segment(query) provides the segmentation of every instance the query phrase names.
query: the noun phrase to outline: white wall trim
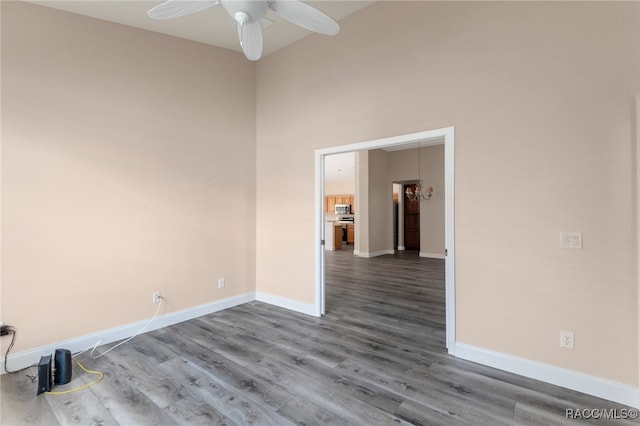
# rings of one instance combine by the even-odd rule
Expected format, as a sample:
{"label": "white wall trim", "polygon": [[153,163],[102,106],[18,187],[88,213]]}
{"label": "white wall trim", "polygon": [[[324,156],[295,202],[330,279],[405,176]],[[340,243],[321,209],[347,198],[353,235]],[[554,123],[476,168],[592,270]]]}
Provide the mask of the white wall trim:
{"label": "white wall trim", "polygon": [[[449,349],[449,353],[459,358],[496,368],[523,376],[570,389],[640,409],[640,388],[538,362],[461,343],[457,343]],[[294,300],[262,292],[250,292],[244,294],[178,311],[159,316],[145,329],[145,333],[181,322],[250,302],[255,300],[316,317],[318,316],[315,305]],[[52,354],[58,348],[68,349],[72,352],[78,352],[92,347],[99,342],[103,345],[127,338],[137,333],[150,319],[140,321],[75,338],[53,343],[10,355],[9,368],[15,370],[37,363],[42,355]],[[0,359],[0,374],[4,373],[4,355]]]}
{"label": "white wall trim", "polygon": [[613,401],[636,408],[640,408],[640,388],[566,369],[514,356],[485,349],[457,342],[453,351],[449,351],[456,357],[486,365],[523,376],[570,389],[594,396]]}
{"label": "white wall trim", "polygon": [[[74,353],[90,348],[100,342],[100,346],[133,336],[150,321],[147,319],[82,336],[46,345],[9,355],[8,366],[10,370],[17,370],[37,363],[42,355],[54,354],[55,349],[67,349]],[[257,297],[253,291],[244,294],[178,311],[173,312],[158,316],[145,328],[144,333],[212,313],[253,301]],[[0,374],[4,374],[4,355],[0,359]]]}
{"label": "white wall trim", "polygon": [[445,253],[449,253],[445,260],[445,301],[446,321],[446,347],[449,349],[455,345],[456,339],[456,272],[455,261],[456,257],[455,244],[455,214],[454,216],[455,200],[455,132],[453,127],[448,127],[445,132],[444,156],[445,164],[445,189],[444,193],[445,201]]}
{"label": "white wall trim", "polygon": [[419,255],[419,257],[423,257],[430,258],[440,259],[444,260],[445,258],[444,254],[425,252],[420,252]]}
{"label": "white wall trim", "polygon": [[371,258],[390,254],[394,254],[396,252],[393,250],[381,250],[383,251],[369,252],[359,252],[359,256],[362,257],[367,258]]}
{"label": "white wall trim", "polygon": [[404,245],[399,245],[397,250],[400,251],[405,251],[406,249]]}
{"label": "white wall trim", "polygon": [[262,292],[256,292],[255,300],[304,314],[319,317],[320,313],[316,309],[316,305],[312,303],[305,303],[280,296]]}
{"label": "white wall trim", "polygon": [[[636,257],[635,267],[636,281],[636,285],[640,290],[640,272],[639,268],[640,262],[640,185],[640,89],[637,94],[635,107],[636,111],[636,127],[635,160],[634,164],[635,178],[635,197],[636,207],[635,224],[636,237],[634,242],[634,246]],[[638,291],[637,298],[637,311],[638,339],[640,342],[640,291]],[[638,351],[637,365],[640,367],[640,351]],[[638,380],[640,384],[640,368],[638,370]],[[638,397],[638,404],[640,407],[640,394]]]}
{"label": "white wall trim", "polygon": [[[324,155],[317,152],[315,154],[315,189],[316,193],[315,202],[315,216],[316,238],[314,241],[314,275],[316,278],[314,284],[314,292],[317,296],[316,304],[312,315],[319,317],[325,313],[325,295],[322,287],[325,277],[325,251],[323,246],[326,242],[326,237],[325,233],[326,229],[325,220],[325,209],[324,205],[325,201],[324,175],[325,161]],[[323,182],[319,186],[318,182]]]}

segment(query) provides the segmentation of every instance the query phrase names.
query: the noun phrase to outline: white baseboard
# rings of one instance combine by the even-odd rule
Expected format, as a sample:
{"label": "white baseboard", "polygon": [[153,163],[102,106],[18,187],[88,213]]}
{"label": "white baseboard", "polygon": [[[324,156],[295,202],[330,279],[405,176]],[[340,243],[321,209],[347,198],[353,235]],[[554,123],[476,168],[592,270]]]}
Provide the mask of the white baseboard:
{"label": "white baseboard", "polygon": [[445,259],[445,257],[443,254],[426,252],[419,252],[419,257],[433,258],[438,259]]}
{"label": "white baseboard", "polygon": [[256,292],[255,300],[273,305],[308,315],[319,317],[320,313],[317,312],[314,304],[310,304],[263,292]]}
{"label": "white baseboard", "polygon": [[405,251],[406,249],[407,248],[403,245],[399,245],[397,249],[399,251]]}
{"label": "white baseboard", "polygon": [[[456,357],[496,368],[612,401],[632,407],[640,409],[640,388],[534,361],[457,342],[449,352]],[[250,302],[256,300],[312,316],[319,316],[314,305],[262,292],[250,292],[241,295],[158,316],[145,328],[144,333],[150,331]],[[73,353],[90,348],[97,344],[108,344],[134,335],[148,323],[148,319],[126,325],[47,345],[10,355],[8,366],[14,371],[37,363],[41,356],[51,354],[58,348],[68,349]],[[4,373],[4,355],[0,359],[0,373]],[[389,254],[385,251],[380,254]]]}
{"label": "white baseboard", "polygon": [[[46,345],[9,355],[8,366],[10,370],[17,370],[37,363],[41,356],[54,353],[55,349],[62,348],[67,349],[74,353],[79,352],[92,347],[98,343],[107,344],[133,336],[148,323],[150,319],[146,319],[106,330]],[[233,307],[255,300],[255,292],[251,292],[213,302],[158,316],[144,329],[144,333],[184,321]],[[4,355],[0,359],[0,374],[4,374]]]}
{"label": "white baseboard", "polygon": [[542,363],[461,343],[456,343],[453,351],[449,352],[455,356],[467,360],[496,368],[523,376],[570,389],[640,409],[640,388],[581,373]]}
{"label": "white baseboard", "polygon": [[389,254],[393,254],[396,252],[393,250],[381,250],[383,251],[371,252],[359,252],[359,256],[361,257],[370,258],[381,256]]}

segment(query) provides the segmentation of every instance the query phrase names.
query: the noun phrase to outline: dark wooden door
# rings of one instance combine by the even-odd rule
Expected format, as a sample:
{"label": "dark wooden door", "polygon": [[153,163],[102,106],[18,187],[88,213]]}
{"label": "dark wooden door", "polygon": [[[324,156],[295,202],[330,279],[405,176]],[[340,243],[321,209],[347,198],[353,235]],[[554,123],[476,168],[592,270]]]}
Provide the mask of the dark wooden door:
{"label": "dark wooden door", "polygon": [[[412,201],[405,197],[404,208],[404,241],[405,249],[410,250],[420,250],[420,201]],[[411,184],[403,186],[403,193],[408,187],[415,193],[416,184]]]}

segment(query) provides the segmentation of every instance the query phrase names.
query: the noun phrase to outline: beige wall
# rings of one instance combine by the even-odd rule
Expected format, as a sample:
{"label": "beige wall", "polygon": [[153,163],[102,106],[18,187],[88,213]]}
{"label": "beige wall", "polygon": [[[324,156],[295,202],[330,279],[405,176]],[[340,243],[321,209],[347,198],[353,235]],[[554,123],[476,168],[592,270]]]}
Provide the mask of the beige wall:
{"label": "beige wall", "polygon": [[369,169],[368,165],[369,161],[369,151],[355,152],[355,175],[356,195],[358,204],[355,215],[355,231],[354,254],[358,254],[363,250],[368,252],[369,240],[369,212]]}
{"label": "beige wall", "polygon": [[370,150],[368,157],[368,170],[369,174],[368,179],[369,184],[368,189],[368,198],[369,200],[368,209],[362,212],[369,215],[368,221],[369,243],[368,247],[361,247],[359,252],[373,255],[380,252],[393,249],[392,231],[390,225],[392,222],[391,212],[392,198],[392,186],[389,178],[388,157],[387,153],[381,150]]}
{"label": "beige wall", "polygon": [[355,194],[355,176],[353,179],[338,181],[327,181],[325,184],[325,195],[332,195]]}
{"label": "beige wall", "polygon": [[426,187],[432,186],[434,191],[431,199],[427,202],[422,202],[420,209],[420,229],[421,253],[429,255],[445,255],[445,249],[445,177],[444,170],[445,166],[444,157],[444,145],[437,145],[430,147],[422,148],[421,162],[422,162],[421,170],[424,170],[423,177],[424,183]]}
{"label": "beige wall", "polygon": [[[237,53],[23,3],[2,2],[2,320],[19,329],[15,352],[150,318],[156,307],[150,303],[152,291],[160,290],[166,301],[161,313],[176,311],[255,290],[255,65]],[[216,283],[218,277],[226,277],[226,288],[218,291]]]}
{"label": "beige wall", "polygon": [[[457,338],[461,342],[638,386],[639,307],[633,176],[633,104],[639,88],[638,2],[380,2],[341,22],[342,30],[338,37],[311,36],[259,61],[256,69],[239,54],[21,3],[2,2],[2,319],[20,330],[17,351],[150,317],[150,293],[158,289],[166,296],[165,313],[248,291],[257,290],[306,303],[314,300],[314,188],[313,151],[321,148],[454,125],[456,129],[456,256]],[[559,231],[583,231],[583,251],[559,250]],[[557,345],[561,328],[576,332],[576,350],[563,350]],[[296,250],[274,250],[285,233]],[[228,278],[225,291],[214,289],[219,275]],[[289,195],[285,205],[273,194],[272,187]],[[37,314],[45,308],[55,310],[55,317]]]}
{"label": "beige wall", "polygon": [[[636,207],[632,200],[633,103],[638,90],[638,2],[380,2],[341,22],[342,30],[334,39],[313,35],[259,61],[257,72],[257,289],[311,304],[314,300],[313,193],[313,150],[322,148],[455,125],[456,197],[455,201],[457,337],[460,342],[633,385],[638,385],[638,306],[634,224]],[[285,228],[280,219],[286,213],[269,192],[275,186],[292,195],[299,217],[286,225],[296,252],[271,249]],[[583,231],[584,250],[560,250],[558,241],[560,231]],[[559,348],[561,329],[575,331],[576,350]]]}

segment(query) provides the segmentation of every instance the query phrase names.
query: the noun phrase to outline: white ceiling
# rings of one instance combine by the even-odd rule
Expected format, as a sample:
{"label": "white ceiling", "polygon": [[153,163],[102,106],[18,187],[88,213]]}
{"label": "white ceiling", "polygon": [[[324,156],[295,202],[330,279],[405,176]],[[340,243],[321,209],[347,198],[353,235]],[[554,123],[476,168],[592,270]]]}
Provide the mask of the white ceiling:
{"label": "white ceiling", "polygon": [[337,182],[355,179],[355,152],[346,152],[348,153],[334,154],[325,156],[325,182]]}
{"label": "white ceiling", "polygon": [[[215,7],[190,15],[162,21],[153,20],[147,16],[147,10],[163,2],[156,0],[68,0],[64,1],[54,0],[27,0],[25,1],[48,7],[147,30],[241,52],[236,29],[235,22],[222,7]],[[264,38],[263,56],[276,51],[313,33],[285,21],[269,10],[265,18],[274,22],[263,30]],[[376,1],[365,0],[345,1],[316,0],[305,2],[315,7],[337,21],[370,5]]]}

